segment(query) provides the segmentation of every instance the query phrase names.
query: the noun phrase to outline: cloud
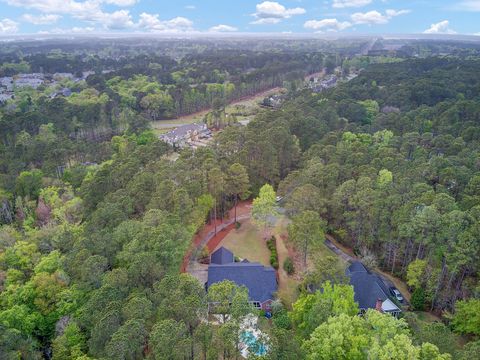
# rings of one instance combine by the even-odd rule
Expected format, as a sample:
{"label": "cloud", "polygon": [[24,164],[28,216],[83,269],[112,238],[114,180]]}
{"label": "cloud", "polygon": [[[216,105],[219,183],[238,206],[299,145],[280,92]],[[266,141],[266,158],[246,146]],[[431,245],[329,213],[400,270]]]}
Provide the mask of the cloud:
{"label": "cloud", "polygon": [[385,14],[381,14],[381,13],[375,10],[363,13],[359,12],[355,13],[351,15],[351,19],[354,24],[384,24],[388,23],[390,19],[397,16],[409,13],[411,10],[399,10],[387,9]]}
{"label": "cloud", "polygon": [[105,3],[110,4],[116,5],[121,7],[125,7],[134,5],[139,1],[137,0],[104,0]]}
{"label": "cloud", "polygon": [[391,18],[409,13],[411,10],[397,10],[389,9],[383,14],[375,10],[363,13],[358,12],[351,15],[351,22],[347,21],[342,22],[334,18],[329,18],[321,20],[309,20],[304,23],[304,28],[320,31],[342,31],[354,25],[367,24],[387,24]]}
{"label": "cloud", "polygon": [[261,3],[256,5],[256,12],[252,15],[257,19],[251,23],[254,24],[274,24],[278,23],[284,19],[287,19],[295,15],[300,15],[306,13],[305,9],[299,7],[293,8],[288,9],[284,6],[277,2],[265,1]]}
{"label": "cloud", "polygon": [[134,26],[128,11],[123,9],[110,13],[102,11],[101,4],[108,4],[122,6],[131,6],[139,0],[87,0],[83,1],[69,0],[4,0],[10,5],[30,9],[34,9],[47,14],[60,14],[69,15],[77,19],[93,22],[102,23],[105,28],[110,29],[120,29]]}
{"label": "cloud", "polygon": [[146,31],[157,32],[184,32],[193,31],[193,22],[186,18],[182,17],[178,17],[168,20],[160,20],[158,14],[154,14],[142,13],[140,15],[140,19],[137,25],[138,28]]}
{"label": "cloud", "polygon": [[410,10],[399,10],[387,9],[386,11],[386,15],[391,18],[393,17],[402,15],[407,14],[411,12]]}
{"label": "cloud", "polygon": [[115,30],[121,30],[131,28],[135,25],[128,10],[119,10],[112,13],[103,13],[103,12],[99,14],[98,19],[94,19],[94,21],[101,22],[106,29]]}
{"label": "cloud", "polygon": [[70,33],[79,34],[83,34],[95,32],[95,28],[93,27],[74,27],[72,28],[67,28],[69,29],[61,28],[54,28],[47,31],[43,30],[44,31],[39,31],[38,34],[72,34]]}
{"label": "cloud", "polygon": [[304,28],[322,31],[340,31],[345,29],[353,25],[349,22],[345,21],[346,22],[341,22],[334,18],[328,18],[330,19],[316,20],[310,20],[305,22],[304,24]]}
{"label": "cloud", "polygon": [[362,7],[367,5],[371,3],[373,1],[371,0],[333,0],[332,8],[339,8],[358,7]]}
{"label": "cloud", "polygon": [[351,17],[352,21],[356,24],[383,24],[388,23],[388,18],[386,15],[382,15],[380,12],[376,11],[371,11],[364,13],[360,13],[360,12],[352,14]]}
{"label": "cloud", "polygon": [[434,24],[431,24],[430,28],[425,30],[424,33],[427,34],[456,34],[456,33],[453,29],[449,28],[449,20],[445,20]]}
{"label": "cloud", "polygon": [[480,1],[478,0],[467,0],[465,1],[461,1],[454,6],[455,9],[468,11],[475,12],[480,12]]}
{"label": "cloud", "polygon": [[31,23],[35,25],[43,25],[52,24],[58,21],[61,17],[60,15],[52,14],[48,14],[35,16],[30,14],[24,14],[22,17],[23,20],[29,23]]}
{"label": "cloud", "polygon": [[184,8],[188,10],[195,10],[196,8],[196,6],[194,5],[186,5]]}
{"label": "cloud", "polygon": [[211,32],[231,32],[238,31],[238,28],[232,26],[221,24],[219,24],[219,25],[211,27],[209,30]]}
{"label": "cloud", "polygon": [[6,18],[5,18],[1,20],[0,21],[0,34],[9,34],[16,33],[18,30],[18,23],[10,19]]}
{"label": "cloud", "polygon": [[68,14],[79,17],[86,16],[100,12],[101,12],[100,5],[100,0],[88,0],[80,2],[73,0],[6,0],[7,4],[14,6],[37,10],[45,13]]}

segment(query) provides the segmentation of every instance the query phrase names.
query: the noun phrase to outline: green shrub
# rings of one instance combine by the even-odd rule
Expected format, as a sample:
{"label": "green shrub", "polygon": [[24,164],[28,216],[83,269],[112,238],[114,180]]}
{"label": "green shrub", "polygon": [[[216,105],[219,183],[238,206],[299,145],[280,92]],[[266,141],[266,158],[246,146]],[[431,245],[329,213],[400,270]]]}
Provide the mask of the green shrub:
{"label": "green shrub", "polygon": [[411,304],[414,310],[423,311],[425,307],[425,293],[423,289],[424,288],[416,288],[412,294],[411,300]]}
{"label": "green shrub", "polygon": [[283,310],[277,313],[273,316],[273,323],[275,327],[284,329],[288,330],[291,329],[291,321],[289,317],[288,318],[288,313],[284,308]]}
{"label": "green shrub", "polygon": [[237,221],[236,223],[235,221],[235,227],[237,230],[241,227],[241,223]]}
{"label": "green shrub", "polygon": [[278,262],[278,258],[275,253],[274,255],[273,252],[270,257],[270,262],[271,266],[277,270],[279,266]]}
{"label": "green shrub", "polygon": [[287,273],[288,275],[292,275],[295,271],[294,265],[292,259],[289,257],[287,257],[284,262],[283,267],[283,268]]}
{"label": "green shrub", "polygon": [[278,259],[278,255],[276,247],[276,240],[274,236],[272,236],[266,243],[267,247],[270,251],[271,252],[270,257],[270,262],[271,266],[277,270],[278,270],[279,266]]}
{"label": "green shrub", "polygon": [[198,259],[200,263],[204,263],[205,264],[210,262],[210,254],[207,247],[205,246],[204,246],[201,251],[199,255],[199,259]]}

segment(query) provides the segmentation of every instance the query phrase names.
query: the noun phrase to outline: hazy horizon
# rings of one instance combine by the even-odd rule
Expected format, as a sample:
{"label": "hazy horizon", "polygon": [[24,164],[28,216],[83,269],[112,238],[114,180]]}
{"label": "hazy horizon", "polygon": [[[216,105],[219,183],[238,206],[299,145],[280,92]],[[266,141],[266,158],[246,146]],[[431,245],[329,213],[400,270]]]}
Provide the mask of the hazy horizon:
{"label": "hazy horizon", "polygon": [[211,36],[257,34],[290,34],[306,36],[354,36],[388,34],[472,35],[480,37],[480,28],[477,19],[480,8],[480,0],[453,1],[449,0],[431,1],[367,0],[327,0],[320,3],[314,0],[290,0],[270,1],[248,0],[240,2],[180,0],[173,3],[160,3],[152,0],[0,0],[0,36],[53,35],[84,35],[88,34],[122,36],[133,34],[150,34],[186,37],[207,35]]}

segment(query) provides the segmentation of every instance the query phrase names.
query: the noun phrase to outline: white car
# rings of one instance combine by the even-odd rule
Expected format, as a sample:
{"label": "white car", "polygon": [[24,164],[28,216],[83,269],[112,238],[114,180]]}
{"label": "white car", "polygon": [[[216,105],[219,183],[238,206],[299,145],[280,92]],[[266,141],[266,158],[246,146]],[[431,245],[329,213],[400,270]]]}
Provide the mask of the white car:
{"label": "white car", "polygon": [[390,290],[392,295],[400,302],[403,302],[404,298],[403,297],[399,291],[398,289],[392,287]]}

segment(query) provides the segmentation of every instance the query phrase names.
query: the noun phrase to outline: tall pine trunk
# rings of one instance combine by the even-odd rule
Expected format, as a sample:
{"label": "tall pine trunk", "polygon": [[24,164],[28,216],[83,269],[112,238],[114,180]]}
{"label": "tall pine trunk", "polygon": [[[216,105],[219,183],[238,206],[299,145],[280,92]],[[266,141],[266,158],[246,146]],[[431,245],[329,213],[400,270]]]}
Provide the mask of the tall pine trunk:
{"label": "tall pine trunk", "polygon": [[237,206],[238,198],[238,194],[235,194],[235,198],[234,211],[234,220],[236,224],[237,221]]}
{"label": "tall pine trunk", "polygon": [[217,233],[217,201],[215,198],[214,209],[214,232],[216,236]]}

